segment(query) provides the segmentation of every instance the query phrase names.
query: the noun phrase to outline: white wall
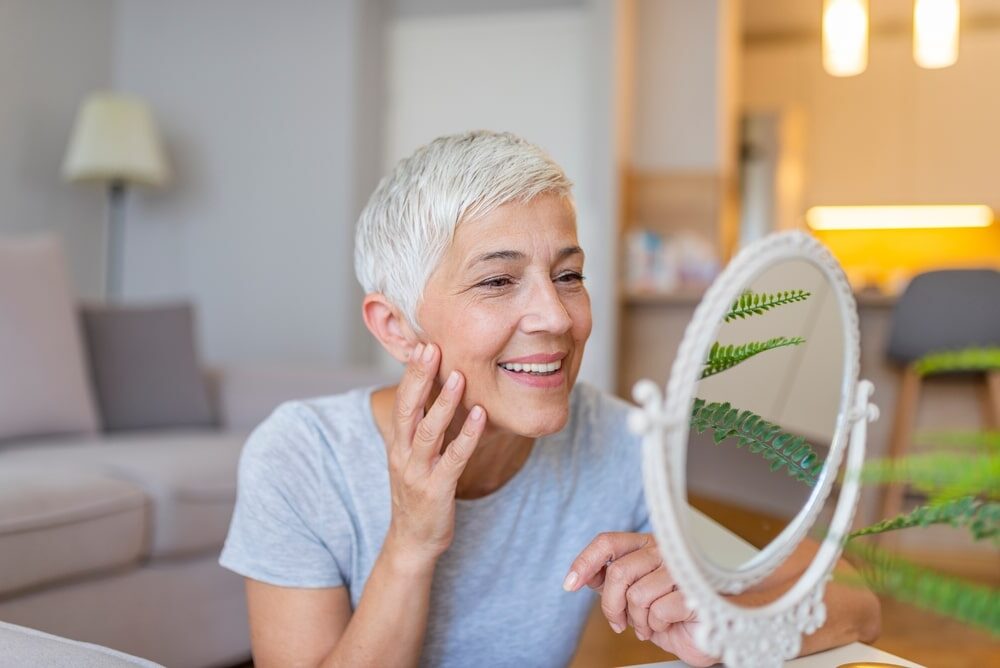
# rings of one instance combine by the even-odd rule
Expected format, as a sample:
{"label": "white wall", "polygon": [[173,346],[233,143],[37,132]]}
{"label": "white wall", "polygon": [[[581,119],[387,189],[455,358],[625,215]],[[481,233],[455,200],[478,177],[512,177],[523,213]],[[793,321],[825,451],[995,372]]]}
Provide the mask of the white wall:
{"label": "white wall", "polygon": [[767,111],[799,109],[805,119],[803,152],[804,178],[803,207],[819,204],[981,203],[1000,209],[1000,190],[997,186],[997,157],[1000,153],[1000,134],[996,129],[1000,110],[1000,30],[983,28],[962,31],[959,61],[953,68],[925,71],[913,62],[911,40],[907,34],[874,34],[871,39],[868,70],[853,78],[832,78],[822,70],[818,40],[755,42],[746,50],[743,73],[743,102],[746,109]]}
{"label": "white wall", "polygon": [[73,1],[1,0],[0,5],[0,236],[53,232],[63,236],[77,292],[85,297],[97,297],[103,292],[104,200],[103,190],[63,183],[59,172],[78,104],[92,89],[108,87],[112,78],[112,0]]}
{"label": "white wall", "polygon": [[373,179],[373,164],[359,164],[366,151],[380,152],[377,144],[364,147],[357,142],[371,137],[370,128],[360,127],[357,100],[363,89],[357,78],[367,8],[361,0],[337,2],[306,0],[287,2],[222,0],[211,2],[119,2],[115,13],[115,87],[145,96],[157,116],[177,181],[165,193],[135,194],[128,213],[124,291],[130,300],[188,297],[197,303],[202,353],[208,360],[364,361],[366,345],[360,341],[358,293],[352,265],[353,228],[361,193],[374,187],[357,179]]}
{"label": "white wall", "polygon": [[[612,153],[613,121],[604,106],[611,91],[611,39],[614,17],[609,3],[592,3],[587,5],[510,11],[491,14],[461,12],[401,13],[389,24],[389,42],[385,169],[437,136],[479,128],[513,131],[547,150],[575,183],[580,243],[589,257],[585,269],[593,305],[595,325],[580,377],[610,389],[614,371],[614,227]],[[608,63],[603,71],[595,68],[597,60]]]}
{"label": "white wall", "polygon": [[735,55],[739,11],[737,0],[636,0],[635,109],[632,162],[636,169],[650,171],[725,171],[731,161],[732,110],[736,102]]}

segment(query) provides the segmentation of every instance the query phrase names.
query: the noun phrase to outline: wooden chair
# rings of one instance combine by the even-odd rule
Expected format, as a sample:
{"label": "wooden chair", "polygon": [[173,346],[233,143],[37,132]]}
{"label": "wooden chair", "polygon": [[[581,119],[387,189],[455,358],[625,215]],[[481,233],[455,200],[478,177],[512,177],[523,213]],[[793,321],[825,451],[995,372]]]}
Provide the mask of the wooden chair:
{"label": "wooden chair", "polygon": [[[914,278],[901,296],[893,312],[886,356],[903,367],[892,425],[888,456],[895,459],[906,455],[912,441],[922,382],[933,377],[923,377],[915,368],[915,362],[928,353],[972,347],[1000,346],[1000,271],[986,270],[946,270],[924,273]],[[984,407],[985,423],[992,428],[1000,428],[1000,369],[978,374],[985,377]],[[891,518],[902,512],[906,489],[904,484],[883,485],[880,501],[880,518]]]}

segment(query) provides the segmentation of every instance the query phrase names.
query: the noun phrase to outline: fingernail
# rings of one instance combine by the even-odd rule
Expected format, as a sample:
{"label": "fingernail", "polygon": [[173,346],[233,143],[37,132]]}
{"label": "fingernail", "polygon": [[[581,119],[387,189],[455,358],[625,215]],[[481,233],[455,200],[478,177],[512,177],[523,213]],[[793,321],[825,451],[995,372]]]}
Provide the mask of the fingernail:
{"label": "fingernail", "polygon": [[470,414],[472,421],[478,421],[482,418],[483,414],[483,409],[477,405],[473,407],[473,408]]}
{"label": "fingernail", "polygon": [[641,641],[646,641],[649,639],[647,635],[637,630],[636,633],[636,637]]}
{"label": "fingernail", "polygon": [[433,345],[427,344],[423,351],[422,358],[424,362],[430,362],[433,358],[434,354],[434,350]]}
{"label": "fingernail", "polygon": [[571,570],[566,577],[562,586],[565,591],[573,591],[573,590],[579,579],[579,577],[577,573]]}
{"label": "fingernail", "polygon": [[414,362],[420,359],[420,356],[423,349],[423,344],[418,343],[411,349],[409,359]]}
{"label": "fingernail", "polygon": [[459,380],[459,375],[457,371],[452,371],[449,376],[447,382],[446,386],[449,390],[453,390],[457,387]]}
{"label": "fingernail", "polygon": [[616,623],[611,623],[610,625],[612,629],[616,634],[620,634],[624,631],[624,627]]}

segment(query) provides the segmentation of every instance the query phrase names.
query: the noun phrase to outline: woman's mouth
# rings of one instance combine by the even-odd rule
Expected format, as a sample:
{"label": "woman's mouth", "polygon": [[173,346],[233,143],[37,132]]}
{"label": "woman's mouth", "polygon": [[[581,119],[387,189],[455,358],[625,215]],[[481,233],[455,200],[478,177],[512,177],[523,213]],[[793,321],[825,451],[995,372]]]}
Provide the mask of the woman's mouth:
{"label": "woman's mouth", "polygon": [[563,386],[565,373],[562,368],[562,359],[547,363],[502,363],[498,365],[503,375],[524,386],[536,388],[557,388]]}
{"label": "woman's mouth", "polygon": [[561,369],[562,365],[562,359],[551,363],[528,363],[524,364],[518,363],[503,363],[498,366],[504,369],[516,373],[525,373],[538,376],[544,376],[553,375]]}

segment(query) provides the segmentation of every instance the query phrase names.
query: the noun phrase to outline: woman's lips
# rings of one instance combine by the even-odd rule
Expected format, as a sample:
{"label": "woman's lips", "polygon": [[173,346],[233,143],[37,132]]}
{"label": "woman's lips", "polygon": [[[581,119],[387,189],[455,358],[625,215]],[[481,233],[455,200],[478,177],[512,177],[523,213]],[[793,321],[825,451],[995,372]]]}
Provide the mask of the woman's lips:
{"label": "woman's lips", "polygon": [[514,381],[526,386],[543,389],[561,387],[564,383],[565,365],[553,373],[545,375],[538,375],[528,372],[516,372],[502,367],[498,367],[502,373]]}

